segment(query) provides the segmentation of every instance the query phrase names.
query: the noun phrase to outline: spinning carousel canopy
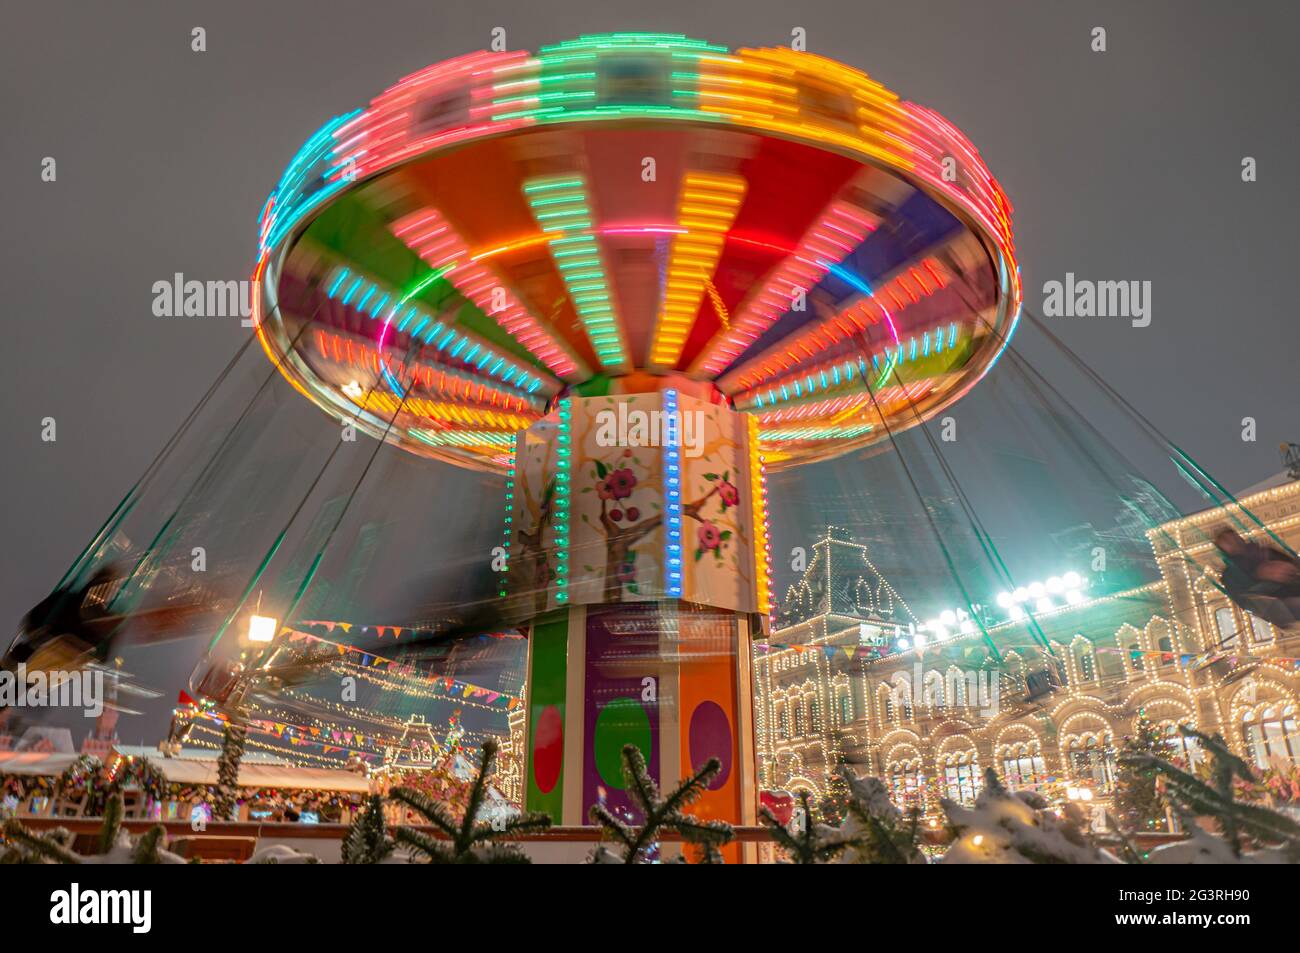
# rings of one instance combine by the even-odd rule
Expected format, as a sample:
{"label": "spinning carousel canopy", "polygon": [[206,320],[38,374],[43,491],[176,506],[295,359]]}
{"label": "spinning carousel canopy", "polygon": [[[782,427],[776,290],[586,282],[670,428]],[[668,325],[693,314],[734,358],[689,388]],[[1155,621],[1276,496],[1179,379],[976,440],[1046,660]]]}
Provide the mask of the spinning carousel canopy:
{"label": "spinning carousel canopy", "polygon": [[261,216],[257,332],[268,354],[299,390],[329,412],[415,453],[482,468],[505,467],[514,435],[544,415],[560,396],[646,392],[671,386],[757,416],[766,461],[776,467],[841,454],[918,423],[963,396],[993,364],[1014,329],[1020,300],[1008,201],[970,143],[935,112],[904,101],[859,71],[815,55],[782,49],[727,49],[681,36],[634,34],[582,37],[538,52],[481,52],[437,64],[405,78],[361,109],[327,122],[295,156]]}

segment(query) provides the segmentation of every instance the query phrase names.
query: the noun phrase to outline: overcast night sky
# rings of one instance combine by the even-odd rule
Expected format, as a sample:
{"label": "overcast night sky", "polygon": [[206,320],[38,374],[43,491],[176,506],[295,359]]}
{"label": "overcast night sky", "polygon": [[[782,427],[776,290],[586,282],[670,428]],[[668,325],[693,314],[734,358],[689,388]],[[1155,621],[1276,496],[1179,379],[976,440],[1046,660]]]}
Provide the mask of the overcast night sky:
{"label": "overcast night sky", "polygon": [[[1298,202],[1295,38],[1300,31],[1300,6],[1278,3],[829,2],[610,0],[597,4],[539,2],[137,2],[105,4],[18,0],[7,5],[0,45],[0,160],[5,188],[1,271],[6,302],[3,512],[4,572],[0,574],[0,610],[9,626],[46,594],[248,334],[236,318],[164,318],[152,314],[153,284],[178,272],[200,279],[244,279],[252,267],[257,214],[291,156],[325,119],[364,103],[396,78],[439,60],[488,46],[492,27],[505,27],[509,47],[530,49],[584,33],[635,29],[684,33],[733,47],[789,44],[791,28],[804,27],[809,49],[864,70],[903,96],[941,111],[973,141],[1011,199],[1027,306],[1041,312],[1043,282],[1066,276],[1152,282],[1152,322],[1142,329],[1118,319],[1058,319],[1052,329],[1161,429],[1234,490],[1279,471],[1278,442],[1299,439],[1293,273]],[[153,713],[128,731],[152,738],[166,723]],[[1090,30],[1106,27],[1108,51],[1091,52]],[[1240,179],[1244,156],[1258,160],[1258,182]],[[207,52],[191,52],[190,30],[207,30]],[[1241,441],[1242,418],[1257,419],[1258,441]],[[57,159],[57,182],[41,182],[41,161]],[[44,417],[57,419],[57,442],[40,440]]]}

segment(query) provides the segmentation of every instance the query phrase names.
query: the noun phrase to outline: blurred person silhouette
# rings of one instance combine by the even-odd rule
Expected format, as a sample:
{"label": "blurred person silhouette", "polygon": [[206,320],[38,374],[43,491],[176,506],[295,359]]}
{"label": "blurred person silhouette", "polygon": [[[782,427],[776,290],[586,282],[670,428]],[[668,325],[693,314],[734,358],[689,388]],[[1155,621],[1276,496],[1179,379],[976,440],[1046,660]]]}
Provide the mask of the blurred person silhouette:
{"label": "blurred person silhouette", "polygon": [[1286,629],[1300,622],[1300,560],[1274,547],[1247,540],[1230,527],[1224,527],[1215,534],[1214,543],[1224,561],[1221,583],[1226,593],[1235,604],[1280,628]]}
{"label": "blurred person silhouette", "polygon": [[92,659],[103,663],[110,653],[112,637],[118,619],[108,612],[108,589],[120,574],[111,564],[100,567],[81,588],[67,586],[58,588],[26,613],[8,650],[0,661],[0,668],[12,670],[20,664],[39,669],[79,667]]}

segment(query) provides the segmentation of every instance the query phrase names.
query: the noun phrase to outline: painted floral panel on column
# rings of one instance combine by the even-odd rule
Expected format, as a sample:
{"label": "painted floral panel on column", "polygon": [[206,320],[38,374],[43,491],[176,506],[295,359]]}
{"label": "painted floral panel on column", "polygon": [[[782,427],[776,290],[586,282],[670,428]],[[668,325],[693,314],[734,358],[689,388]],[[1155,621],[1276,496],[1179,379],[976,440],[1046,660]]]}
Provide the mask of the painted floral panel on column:
{"label": "painted floral panel on column", "polygon": [[555,606],[554,583],[556,578],[554,528],[556,479],[556,421],[549,417],[517,435],[513,497],[509,512],[511,523],[509,561],[509,612],[525,616],[536,616]]}
{"label": "painted floral panel on column", "polygon": [[690,602],[747,612],[755,610],[752,540],[750,521],[747,431],[744,417],[725,408],[683,396],[679,402],[683,416],[682,463],[682,545],[685,569],[683,598]]}
{"label": "painted floral panel on column", "polygon": [[614,603],[655,599],[663,597],[663,496],[661,446],[664,431],[659,394],[588,398],[574,402],[573,428],[575,453],[572,475],[573,548],[571,562],[571,598],[574,603]]}

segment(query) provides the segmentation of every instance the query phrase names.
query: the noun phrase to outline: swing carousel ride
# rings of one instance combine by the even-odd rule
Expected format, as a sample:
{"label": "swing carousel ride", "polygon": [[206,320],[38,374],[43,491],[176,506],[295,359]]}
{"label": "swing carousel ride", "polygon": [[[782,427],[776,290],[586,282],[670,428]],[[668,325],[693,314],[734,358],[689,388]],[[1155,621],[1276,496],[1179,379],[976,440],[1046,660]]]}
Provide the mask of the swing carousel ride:
{"label": "swing carousel ride", "polygon": [[268,355],[297,389],[328,412],[412,453],[504,474],[507,490],[502,609],[528,636],[525,806],[579,824],[596,798],[619,801],[621,746],[637,742],[660,782],[669,786],[713,756],[724,764],[704,809],[735,821],[754,822],[752,723],[747,647],[770,610],[765,473],[839,455],[930,418],[969,391],[994,362],[1016,323],[1019,297],[1007,201],[968,141],[935,113],[900,99],[861,73],[817,56],[780,49],[737,51],[673,35],[585,36],[539,52],[477,53],[407,76],[361,110],[328,123],[293,161],[262,215],[257,335]]}

